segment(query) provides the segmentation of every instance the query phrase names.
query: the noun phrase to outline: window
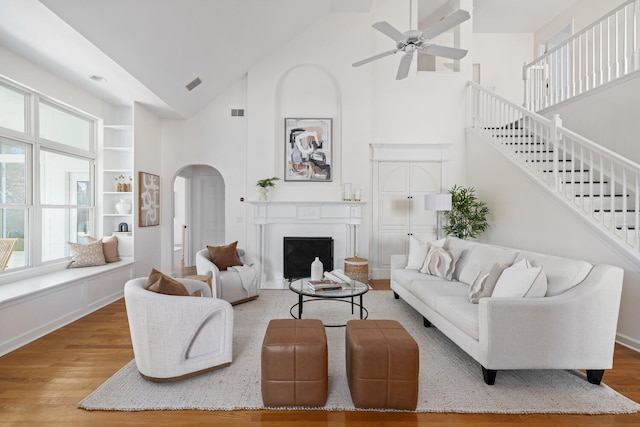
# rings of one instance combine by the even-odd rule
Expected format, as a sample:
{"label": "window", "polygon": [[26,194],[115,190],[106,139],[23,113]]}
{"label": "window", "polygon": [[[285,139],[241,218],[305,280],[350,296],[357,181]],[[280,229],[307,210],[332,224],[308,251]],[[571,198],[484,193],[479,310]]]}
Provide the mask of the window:
{"label": "window", "polygon": [[95,139],[96,119],[0,78],[0,238],[17,239],[6,267],[0,273],[21,268],[38,267],[43,264],[63,260],[69,256],[67,242],[83,242],[94,232],[95,192],[94,172],[95,164]]}

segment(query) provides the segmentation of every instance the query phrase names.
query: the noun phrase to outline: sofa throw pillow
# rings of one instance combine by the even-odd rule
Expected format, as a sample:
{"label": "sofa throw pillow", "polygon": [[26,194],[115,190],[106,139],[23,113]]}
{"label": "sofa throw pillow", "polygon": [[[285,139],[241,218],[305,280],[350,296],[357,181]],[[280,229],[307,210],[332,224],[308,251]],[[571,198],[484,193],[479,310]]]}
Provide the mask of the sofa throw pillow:
{"label": "sofa throw pillow", "polygon": [[443,247],[445,239],[441,239],[433,242],[423,242],[411,235],[409,238],[409,251],[407,265],[405,268],[406,269],[420,270],[423,265],[428,251],[428,245],[431,244],[439,247]]}
{"label": "sofa throw pillow", "polygon": [[506,264],[495,263],[490,267],[485,268],[479,272],[476,278],[471,285],[469,289],[469,301],[472,303],[477,304],[481,298],[491,297],[497,282],[502,273],[508,265]]}
{"label": "sofa throw pillow", "polygon": [[232,266],[238,266],[243,265],[241,261],[238,257],[236,251],[236,247],[238,242],[237,241],[224,246],[207,246],[210,256],[211,261],[217,266],[219,270],[223,271]]}
{"label": "sofa throw pillow", "polygon": [[420,272],[447,279],[448,280],[452,280],[452,276],[455,269],[455,264],[458,258],[457,252],[453,250],[448,250],[429,243],[429,248]]}
{"label": "sofa throw pillow", "polygon": [[526,259],[523,259],[503,271],[498,280],[491,297],[502,298],[535,297],[544,297],[547,289],[547,278],[542,266],[536,267],[532,267]]}
{"label": "sofa throw pillow", "polygon": [[184,285],[178,281],[166,275],[155,269],[152,269],[150,275],[149,275],[146,289],[153,292],[169,295],[189,296],[189,293]]}
{"label": "sofa throw pillow", "polygon": [[94,266],[105,265],[106,263],[103,250],[102,241],[96,241],[96,242],[85,244],[68,242],[70,249],[70,254],[72,261],[68,268],[76,268]]}
{"label": "sofa throw pillow", "polygon": [[[118,253],[118,241],[116,236],[112,236],[110,237],[104,237],[101,241],[103,247],[103,251],[106,263],[110,263],[120,261]],[[87,239],[89,243],[92,243],[100,240],[92,237],[88,235]]]}

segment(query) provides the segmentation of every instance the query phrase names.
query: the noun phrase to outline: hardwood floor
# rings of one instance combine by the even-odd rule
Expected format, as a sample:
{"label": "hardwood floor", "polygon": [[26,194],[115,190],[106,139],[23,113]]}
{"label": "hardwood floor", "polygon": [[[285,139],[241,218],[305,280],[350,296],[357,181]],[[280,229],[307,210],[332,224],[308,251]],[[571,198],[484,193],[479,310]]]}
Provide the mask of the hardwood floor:
{"label": "hardwood floor", "polygon": [[[30,425],[63,426],[183,425],[212,424],[226,426],[254,425],[267,426],[297,425],[318,426],[417,426],[422,425],[445,426],[461,426],[465,425],[492,426],[498,424],[502,426],[542,425],[551,426],[640,426],[640,414],[584,416],[578,415],[525,415],[469,414],[345,412],[311,411],[166,411],[118,412],[86,411],[75,407],[77,403],[133,358],[124,302],[120,300],[28,345],[0,358],[0,426],[25,426]],[[616,346],[614,369],[605,373],[604,381],[610,386],[634,400],[640,402],[640,354],[621,346]],[[377,288],[386,286],[383,281],[373,285]]]}

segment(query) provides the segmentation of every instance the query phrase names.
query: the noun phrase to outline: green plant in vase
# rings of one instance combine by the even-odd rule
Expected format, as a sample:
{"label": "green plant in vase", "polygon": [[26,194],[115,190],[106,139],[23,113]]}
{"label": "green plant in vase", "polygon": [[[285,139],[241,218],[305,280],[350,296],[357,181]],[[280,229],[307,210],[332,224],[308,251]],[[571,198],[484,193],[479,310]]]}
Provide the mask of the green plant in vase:
{"label": "green plant in vase", "polygon": [[487,217],[490,211],[486,204],[482,201],[478,200],[473,187],[463,188],[454,185],[449,191],[452,197],[452,206],[450,211],[444,213],[448,223],[443,228],[446,235],[454,236],[463,239],[475,238],[487,229],[489,225],[487,221]]}
{"label": "green plant in vase", "polygon": [[260,180],[259,180],[256,185],[261,188],[259,188],[260,195],[259,198],[260,201],[266,201],[267,199],[268,191],[269,187],[274,187],[275,185],[275,181],[279,180],[279,178],[277,177],[271,177],[273,178],[268,178]]}

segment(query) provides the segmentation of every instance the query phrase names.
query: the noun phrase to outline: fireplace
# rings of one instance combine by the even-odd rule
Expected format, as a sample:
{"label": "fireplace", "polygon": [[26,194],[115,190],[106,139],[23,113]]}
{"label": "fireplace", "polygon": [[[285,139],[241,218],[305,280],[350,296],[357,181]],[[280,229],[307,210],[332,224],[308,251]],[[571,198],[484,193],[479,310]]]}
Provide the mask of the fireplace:
{"label": "fireplace", "polygon": [[284,279],[297,279],[310,276],[311,264],[317,256],[323,264],[324,271],[329,271],[333,270],[333,253],[334,245],[333,238],[329,237],[285,237],[283,239],[283,245],[284,251],[283,255],[284,267]]}

